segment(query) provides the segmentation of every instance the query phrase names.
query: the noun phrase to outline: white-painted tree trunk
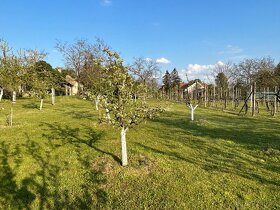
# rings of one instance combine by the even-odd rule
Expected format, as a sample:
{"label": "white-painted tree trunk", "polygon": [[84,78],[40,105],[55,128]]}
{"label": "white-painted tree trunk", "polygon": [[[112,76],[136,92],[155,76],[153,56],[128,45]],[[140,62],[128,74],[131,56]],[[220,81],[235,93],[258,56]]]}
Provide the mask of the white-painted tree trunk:
{"label": "white-painted tree trunk", "polygon": [[[110,112],[108,108],[105,108],[106,116],[107,120],[108,120],[112,119],[110,117]],[[105,107],[107,107],[107,97],[105,100]]]}
{"label": "white-painted tree trunk", "polygon": [[51,88],[52,104],[53,105],[55,105],[55,89],[53,88]]}
{"label": "white-painted tree trunk", "polygon": [[12,94],[12,103],[16,103],[16,91],[13,91]]}
{"label": "white-painted tree trunk", "polygon": [[9,126],[12,126],[13,124],[13,106],[12,104],[11,110],[9,122]]}
{"label": "white-painted tree trunk", "polygon": [[194,121],[194,113],[195,109],[199,106],[197,104],[194,108],[192,104],[189,105],[189,106],[191,113],[191,120]]}
{"label": "white-painted tree trunk", "polygon": [[96,110],[98,111],[99,110],[100,96],[101,95],[97,95],[95,101]]}
{"label": "white-painted tree trunk", "polygon": [[40,106],[40,110],[42,110],[43,106],[43,99],[41,97]]}
{"label": "white-painted tree trunk", "polygon": [[3,88],[0,88],[0,102],[2,100],[3,96]]}
{"label": "white-painted tree trunk", "polygon": [[127,155],[126,139],[126,133],[128,129],[129,128],[126,128],[122,127],[121,134],[121,145],[122,161],[122,166],[126,166],[128,164]]}
{"label": "white-painted tree trunk", "polygon": [[96,99],[95,101],[96,111],[100,110],[99,109],[99,101]]}
{"label": "white-painted tree trunk", "polygon": [[106,117],[109,121],[111,119],[110,116],[109,108],[108,110],[107,108],[105,109],[106,113]]}

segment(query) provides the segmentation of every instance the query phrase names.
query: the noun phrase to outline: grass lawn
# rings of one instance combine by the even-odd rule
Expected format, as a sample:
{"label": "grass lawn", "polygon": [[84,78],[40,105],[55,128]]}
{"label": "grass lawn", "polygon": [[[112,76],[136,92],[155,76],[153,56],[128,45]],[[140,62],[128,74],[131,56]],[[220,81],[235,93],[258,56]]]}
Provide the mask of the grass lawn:
{"label": "grass lawn", "polygon": [[127,132],[129,167],[120,167],[120,130],[106,125],[98,125],[97,120],[98,113],[94,110],[94,106],[90,101],[68,97],[60,97],[53,108],[47,100],[42,111],[38,111],[39,101],[31,99],[20,99],[14,106],[14,127],[6,127],[6,118],[8,114],[10,105],[9,101],[0,102],[0,209],[280,209],[280,116],[272,117],[268,115],[264,117],[245,117],[197,107],[194,123],[190,121],[189,110],[182,104],[167,102],[152,102],[162,104],[168,110],[159,117]]}

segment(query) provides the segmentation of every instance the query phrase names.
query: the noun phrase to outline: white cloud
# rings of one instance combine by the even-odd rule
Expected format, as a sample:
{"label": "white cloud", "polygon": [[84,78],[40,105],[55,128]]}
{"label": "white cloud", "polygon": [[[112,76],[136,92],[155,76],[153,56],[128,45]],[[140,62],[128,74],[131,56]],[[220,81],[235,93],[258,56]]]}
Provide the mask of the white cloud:
{"label": "white cloud", "polygon": [[222,61],[218,61],[216,64],[216,65],[220,65],[221,66],[225,65]]}
{"label": "white cloud", "polygon": [[162,58],[156,59],[156,62],[159,64],[167,64],[171,63],[171,61],[163,57]]}
{"label": "white cloud", "polygon": [[189,80],[199,79],[205,82],[209,83],[214,81],[214,78],[212,74],[213,68],[217,65],[226,65],[221,61],[216,62],[218,63],[205,65],[195,64],[188,64],[187,68],[179,71],[179,75],[183,81],[187,82]]}
{"label": "white cloud", "polygon": [[104,6],[111,6],[112,5],[112,1],[110,0],[101,0],[101,5]]}
{"label": "white cloud", "polygon": [[148,57],[144,59],[147,61],[152,61],[154,59],[150,58],[148,58]]}
{"label": "white cloud", "polygon": [[244,50],[241,48],[237,46],[234,46],[229,44],[229,45],[226,46],[226,49],[219,52],[217,53],[220,54],[229,54],[233,55],[234,54],[239,54],[243,52]]}

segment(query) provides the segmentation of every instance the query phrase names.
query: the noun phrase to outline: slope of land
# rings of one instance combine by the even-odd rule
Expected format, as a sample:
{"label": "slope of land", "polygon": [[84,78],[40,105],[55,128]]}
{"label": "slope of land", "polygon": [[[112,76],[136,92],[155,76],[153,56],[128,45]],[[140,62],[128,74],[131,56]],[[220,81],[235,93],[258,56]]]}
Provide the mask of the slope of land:
{"label": "slope of land", "polygon": [[125,167],[120,166],[120,149],[119,130],[106,125],[98,125],[98,112],[94,110],[94,105],[89,101],[68,97],[60,97],[53,108],[47,100],[42,111],[38,110],[39,102],[32,99],[20,99],[14,106],[14,127],[6,127],[6,117],[9,113],[10,103],[6,101],[0,103],[0,209],[7,209],[124,209],[275,209],[280,208],[280,117],[244,117],[201,108],[196,110],[194,123],[189,120],[189,110],[182,104],[167,102],[151,102],[161,104],[167,109],[160,117],[128,131],[127,138],[128,144],[129,166]]}

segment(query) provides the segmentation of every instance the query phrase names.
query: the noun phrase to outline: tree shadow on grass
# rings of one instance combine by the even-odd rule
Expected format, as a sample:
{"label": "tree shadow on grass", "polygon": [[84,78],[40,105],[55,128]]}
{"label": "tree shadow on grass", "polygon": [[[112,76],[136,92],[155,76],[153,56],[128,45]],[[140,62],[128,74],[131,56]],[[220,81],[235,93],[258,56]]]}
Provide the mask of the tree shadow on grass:
{"label": "tree shadow on grass", "polygon": [[[57,123],[52,124],[48,123],[44,123],[41,125],[47,126],[46,133],[42,135],[44,136],[42,137],[47,138],[50,143],[53,147],[59,147],[66,144],[71,144],[75,146],[76,147],[80,147],[80,143],[88,146],[92,148],[98,152],[111,156],[114,160],[120,164],[121,162],[120,158],[118,157],[114,154],[110,152],[101,149],[96,146],[101,138],[104,136],[104,132],[100,131],[97,131],[90,127],[84,127],[85,131],[85,132],[81,132],[81,128],[74,128],[67,125],[63,126]],[[81,134],[85,133],[85,135]]]}
{"label": "tree shadow on grass", "polygon": [[[77,159],[81,168],[86,172],[83,175],[83,180],[80,180],[79,193],[74,193],[66,187],[62,180],[61,174],[68,170],[69,163],[59,161],[58,157],[52,153],[54,149],[50,143],[40,143],[32,140],[26,133],[26,141],[20,145],[18,145],[14,148],[4,142],[0,144],[0,194],[0,208],[3,209],[62,209],[102,209],[106,204],[108,199],[107,194],[100,185],[106,184],[107,180],[101,168],[93,170],[90,166],[91,164],[89,160],[80,157],[78,147],[77,150]],[[26,165],[32,163],[32,171],[24,171],[25,176],[21,178],[23,168],[30,168]],[[26,159],[30,160],[27,163]]]}
{"label": "tree shadow on grass", "polygon": [[92,120],[93,119],[96,117],[94,114],[90,113],[90,111],[74,111],[70,112],[65,112],[65,115],[70,116],[75,119],[86,119],[84,118]]}
{"label": "tree shadow on grass", "polygon": [[28,103],[22,104],[22,108],[27,109],[39,109],[40,105],[39,107],[39,101],[38,103],[32,102],[34,103]]}
{"label": "tree shadow on grass", "polygon": [[[279,122],[265,119],[261,120],[257,119],[240,117],[239,116],[225,115],[217,114],[216,116],[210,115],[204,117],[200,116],[193,122],[186,118],[182,118],[182,115],[173,112],[165,117],[159,118],[154,119],[153,122],[158,123],[166,127],[167,132],[173,129],[189,135],[190,134],[200,137],[204,137],[210,139],[225,139],[230,140],[251,149],[258,149],[262,150],[271,147],[276,149],[280,149],[279,136],[280,125]],[[215,126],[211,126],[210,124],[219,125],[219,127]],[[164,136],[165,132],[160,133]]]}
{"label": "tree shadow on grass", "polygon": [[257,181],[261,183],[268,184],[276,186],[280,186],[280,180],[275,179],[267,176],[267,170],[262,170],[260,174],[259,172],[251,169],[254,167],[260,167],[258,162],[234,160],[230,158],[233,154],[227,152],[223,152],[220,150],[215,150],[208,147],[208,153],[206,156],[198,157],[193,157],[187,156],[177,151],[168,151],[155,148],[139,143],[135,143],[138,147],[151,152],[162,155],[167,156],[172,159],[177,160],[184,161],[195,165],[200,167],[205,170],[233,174],[240,176],[247,179]]}
{"label": "tree shadow on grass", "polygon": [[[279,164],[270,161],[271,156],[267,156],[268,162],[265,161],[265,152],[270,149],[275,152],[274,156],[280,155],[280,144],[278,135],[279,127],[277,121],[268,121],[270,120],[259,121],[255,119],[245,118],[229,115],[220,115],[214,116],[208,115],[203,118],[199,115],[196,121],[192,122],[187,119],[182,117],[179,113],[172,112],[160,118],[155,119],[146,129],[151,132],[161,129],[157,134],[163,147],[158,148],[144,144],[136,143],[136,145],[144,150],[167,156],[171,158],[185,161],[201,167],[208,171],[214,171],[235,174],[242,177],[262,183],[269,184],[276,186],[280,186],[279,174],[280,170]],[[191,156],[185,152],[184,147],[193,149],[196,154]],[[262,128],[262,132],[257,130],[258,126]],[[261,158],[258,154],[262,154]]]}
{"label": "tree shadow on grass", "polygon": [[[35,194],[29,190],[26,186],[26,179],[23,179],[20,184],[17,183],[16,178],[16,171],[20,166],[22,161],[21,157],[17,155],[21,153],[20,147],[16,147],[16,149],[12,152],[10,145],[4,142],[2,142],[0,146],[0,181],[1,179],[0,186],[0,207],[7,207],[18,209],[28,209],[29,205],[33,202],[35,198]],[[14,166],[10,163],[10,159],[14,159]]]}

